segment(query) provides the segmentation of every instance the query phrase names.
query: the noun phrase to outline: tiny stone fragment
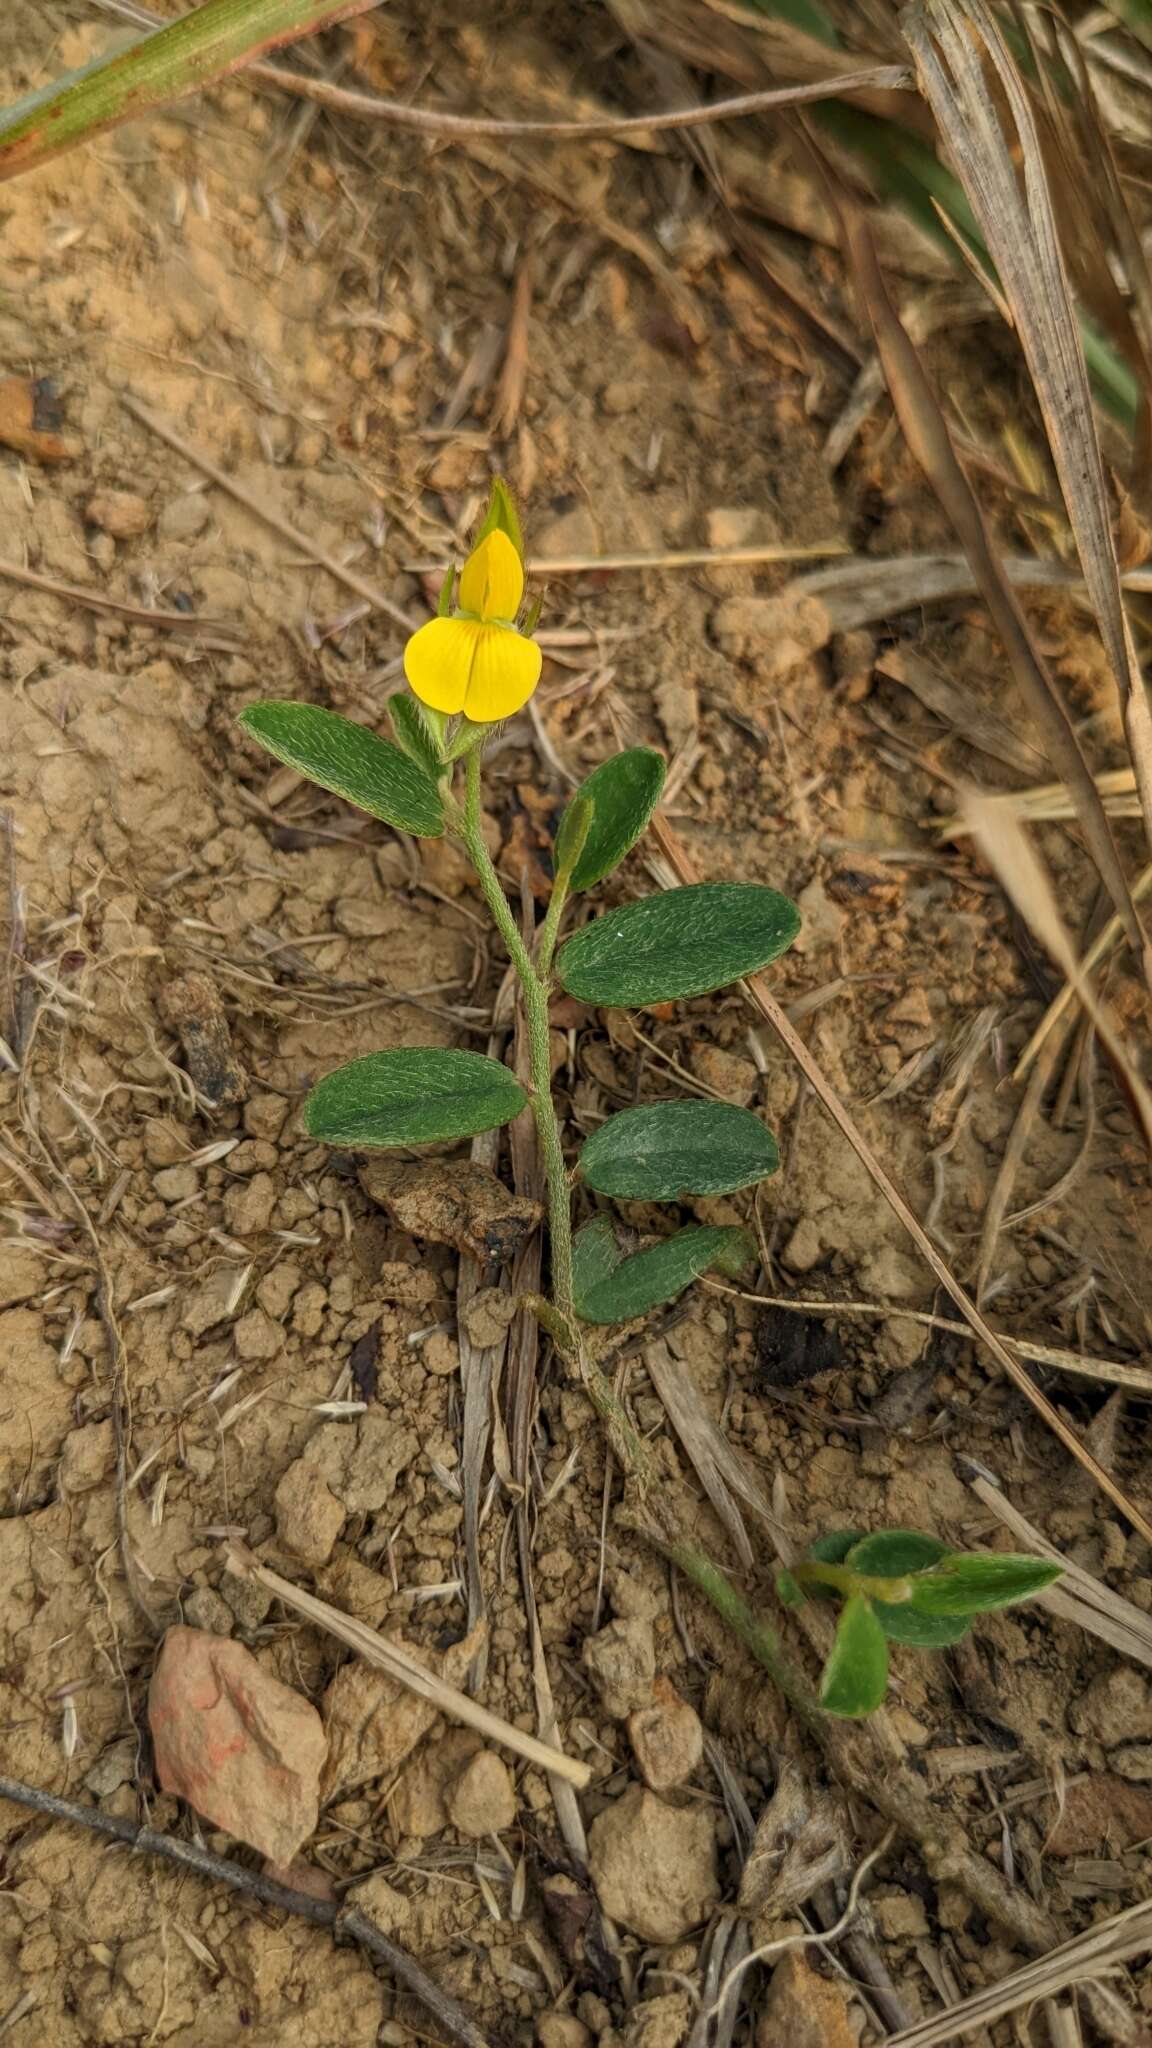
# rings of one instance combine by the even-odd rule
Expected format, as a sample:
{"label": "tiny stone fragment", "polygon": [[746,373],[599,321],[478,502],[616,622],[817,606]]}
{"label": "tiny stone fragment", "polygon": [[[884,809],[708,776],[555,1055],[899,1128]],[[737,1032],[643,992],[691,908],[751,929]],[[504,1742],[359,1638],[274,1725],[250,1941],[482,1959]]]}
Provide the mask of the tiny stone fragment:
{"label": "tiny stone fragment", "polygon": [[209,976],[195,971],[171,981],[164,990],[159,1003],[166,1022],[180,1039],[189,1074],[198,1092],[211,1107],[221,1107],[243,1102],[247,1091],[247,1078],[232,1049],[230,1032],[220,995]]}
{"label": "tiny stone fragment", "polygon": [[135,493],[114,489],[96,491],[84,507],[87,522],[118,540],[135,538],[144,534],[152,523],[152,510],[147,500]]}
{"label": "tiny stone fragment", "polygon": [[174,1627],[165,1636],[149,1691],[149,1716],[161,1789],[187,1800],[205,1820],[253,1847],[276,1864],[288,1864],[316,1829],[320,1773],[326,1746],[320,1717],[306,1699],[264,1671],[252,1653],[239,1642],[186,1627]]}
{"label": "tiny stone fragment", "polygon": [[719,1897],[714,1820],[705,1807],[672,1808],[647,1789],[634,1785],[594,1820],[589,1831],[589,1870],[604,1912],[647,1941],[664,1945],[680,1940],[706,1918]]}
{"label": "tiny stone fragment", "polygon": [[613,1719],[620,1719],[650,1703],[655,1672],[655,1656],[652,1622],[642,1617],[617,1619],[586,1640],[583,1647],[582,1660],[599,1693],[606,1711]]}
{"label": "tiny stone fragment", "polygon": [[496,1346],[501,1342],[515,1314],[516,1308],[515,1298],[506,1288],[481,1288],[459,1312],[460,1323],[473,1344],[482,1349]]}
{"label": "tiny stone fragment", "polygon": [[784,1956],[774,1969],[768,1991],[761,2004],[755,2035],[756,2048],[829,2048],[856,2048],[857,2031],[853,2024],[849,1992],[840,1978],[822,1975],[799,1950]]}
{"label": "tiny stone fragment", "polygon": [[516,1801],[511,1775],[502,1759],[492,1751],[482,1749],[466,1763],[456,1780],[446,1790],[446,1806],[449,1819],[461,1833],[478,1840],[511,1827],[515,1819]]}
{"label": "tiny stone fragment", "polygon": [[629,1737],[640,1774],[652,1791],[663,1791],[684,1783],[699,1765],[703,1752],[703,1728],[695,1711],[679,1694],[666,1677],[659,1675],[654,1682],[652,1703],[633,1711],[628,1718]]}

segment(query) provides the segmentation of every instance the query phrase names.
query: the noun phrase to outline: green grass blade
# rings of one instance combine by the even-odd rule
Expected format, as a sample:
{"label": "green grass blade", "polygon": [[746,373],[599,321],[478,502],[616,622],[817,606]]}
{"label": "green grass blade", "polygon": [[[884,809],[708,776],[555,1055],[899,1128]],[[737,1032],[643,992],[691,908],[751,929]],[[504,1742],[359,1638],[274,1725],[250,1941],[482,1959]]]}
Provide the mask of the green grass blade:
{"label": "green grass blade", "polygon": [[103,56],[16,103],[0,116],[0,180],[24,172],[127,120],[150,113],[218,79],[268,51],[367,9],[376,0],[207,0],[205,4],[169,24]]}

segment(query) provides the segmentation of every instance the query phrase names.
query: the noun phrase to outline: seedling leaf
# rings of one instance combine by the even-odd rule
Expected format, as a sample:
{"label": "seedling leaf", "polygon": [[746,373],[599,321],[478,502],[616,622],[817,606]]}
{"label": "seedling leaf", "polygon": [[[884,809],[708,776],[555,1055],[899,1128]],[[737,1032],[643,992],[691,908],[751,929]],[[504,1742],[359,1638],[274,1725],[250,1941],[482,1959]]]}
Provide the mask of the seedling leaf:
{"label": "seedling leaf", "polygon": [[931,1573],[914,1581],[909,1605],[921,1614],[937,1616],[966,1616],[1003,1607],[1036,1595],[1059,1576],[1063,1567],[1044,1559],[1024,1554],[990,1553],[945,1553]]}
{"label": "seedling leaf", "polygon": [[438,837],[444,830],[443,806],[434,779],[396,745],[365,728],[319,707],[303,703],[274,701],[251,705],[240,715],[240,723],[267,751],[318,784],[392,826],[419,836]]}
{"label": "seedling leaf", "polygon": [[310,1135],[327,1143],[365,1149],[405,1146],[469,1136],[508,1123],[526,1104],[528,1097],[508,1068],[472,1051],[428,1048],[401,1048],[365,1056],[335,1070],[314,1088],[306,1101],[304,1121]]}
{"label": "seedling leaf", "polygon": [[610,1264],[611,1252],[617,1250],[610,1225],[593,1240],[588,1239],[594,1224],[579,1233],[577,1243],[581,1248],[575,1271],[575,1301],[578,1314],[586,1322],[599,1324],[624,1322],[676,1298],[701,1274],[718,1266],[729,1274],[741,1272],[755,1254],[754,1242],[745,1230],[729,1227],[692,1227],[681,1231],[640,1252]]}
{"label": "seedling leaf", "polygon": [[558,975],[564,987],[578,999],[595,1005],[640,1006],[706,994],[770,963],[792,943],[800,927],[799,913],[792,901],[770,889],[753,884],[697,883],[657,894],[599,917],[570,938],[558,956]]}
{"label": "seedling leaf", "polygon": [[855,1572],[867,1577],[895,1578],[927,1570],[947,1555],[947,1547],[938,1540],[915,1531],[903,1530],[884,1530],[866,1536],[855,1545],[845,1560]]}
{"label": "seedling leaf", "polygon": [[776,1172],[780,1161],[776,1142],[756,1116],[734,1105],[696,1100],[680,1100],[644,1105],[616,1114],[595,1131],[583,1148],[579,1164],[583,1177],[596,1191],[621,1199],[674,1200],[684,1195],[717,1195],[744,1188]]}
{"label": "seedling leaf", "polygon": [[968,1632],[970,1621],[968,1616],[928,1615],[919,1613],[909,1604],[894,1605],[874,1599],[873,1609],[888,1639],[906,1645],[923,1648],[945,1648],[958,1641]]}
{"label": "seedling leaf", "polygon": [[573,795],[557,833],[557,860],[559,864],[561,842],[572,806],[587,798],[594,804],[594,816],[569,883],[572,891],[585,890],[609,875],[643,834],[659,799],[666,775],[666,762],[654,749],[636,747],[610,758],[595,769]]}
{"label": "seedling leaf", "polygon": [[882,1702],[887,1684],[888,1656],[885,1633],[868,1600],[859,1594],[847,1599],[840,1617],[834,1642],[823,1671],[819,1704],[831,1714],[844,1718],[860,1718],[875,1710]]}

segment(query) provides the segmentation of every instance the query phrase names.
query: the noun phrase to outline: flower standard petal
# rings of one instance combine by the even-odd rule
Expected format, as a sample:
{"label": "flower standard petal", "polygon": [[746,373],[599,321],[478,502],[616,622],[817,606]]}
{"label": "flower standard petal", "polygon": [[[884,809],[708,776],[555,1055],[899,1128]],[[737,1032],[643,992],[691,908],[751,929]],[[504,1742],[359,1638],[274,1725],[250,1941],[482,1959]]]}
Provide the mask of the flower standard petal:
{"label": "flower standard petal", "polygon": [[504,532],[496,528],[484,538],[471,553],[460,574],[458,600],[462,608],[486,622],[492,620],[512,621],[518,611],[524,592],[524,569],[515,547]]}
{"label": "flower standard petal", "polygon": [[479,626],[474,659],[464,707],[465,716],[475,724],[493,723],[513,715],[528,700],[538,683],[542,665],[542,652],[534,642],[510,628],[492,625]]}
{"label": "flower standard petal", "polygon": [[463,710],[469,689],[478,643],[485,630],[477,621],[453,618],[434,618],[418,630],[406,643],[403,659],[406,678],[415,695],[433,710],[453,715]]}

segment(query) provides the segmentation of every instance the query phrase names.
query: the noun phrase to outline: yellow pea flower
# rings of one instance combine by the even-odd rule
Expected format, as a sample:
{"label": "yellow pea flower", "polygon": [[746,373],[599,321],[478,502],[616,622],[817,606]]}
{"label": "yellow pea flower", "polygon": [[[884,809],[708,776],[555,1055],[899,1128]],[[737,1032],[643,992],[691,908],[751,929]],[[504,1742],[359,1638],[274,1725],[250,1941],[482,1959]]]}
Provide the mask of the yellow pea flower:
{"label": "yellow pea flower", "polygon": [[483,535],[459,574],[458,608],[452,615],[433,619],[418,630],[407,643],[404,654],[405,676],[415,695],[433,710],[450,715],[462,713],[473,724],[493,723],[513,715],[529,699],[539,680],[543,658],[539,647],[513,624],[524,596],[525,574],[520,554],[509,534],[497,527]]}

